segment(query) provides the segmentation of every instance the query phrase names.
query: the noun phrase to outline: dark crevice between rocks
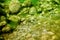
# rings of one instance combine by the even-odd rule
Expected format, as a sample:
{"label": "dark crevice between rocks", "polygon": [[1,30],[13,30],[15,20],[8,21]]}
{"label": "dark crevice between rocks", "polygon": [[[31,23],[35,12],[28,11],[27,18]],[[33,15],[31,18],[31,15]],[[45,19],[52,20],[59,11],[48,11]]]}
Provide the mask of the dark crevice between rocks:
{"label": "dark crevice between rocks", "polygon": [[54,8],[47,10],[46,9],[45,13],[50,12],[55,9],[52,9]]}
{"label": "dark crevice between rocks", "polygon": [[0,30],[2,30],[2,28],[6,25],[2,25],[1,27],[0,25]]}
{"label": "dark crevice between rocks", "polygon": [[4,3],[6,1],[4,0],[0,0],[1,3]]}
{"label": "dark crevice between rocks", "polygon": [[0,16],[6,16],[6,13],[3,11],[1,7],[0,8]]}
{"label": "dark crevice between rocks", "polygon": [[56,5],[54,4],[60,5],[60,3],[56,2],[57,1],[52,1],[53,4]]}
{"label": "dark crevice between rocks", "polygon": [[41,11],[36,12],[39,14],[43,12]]}
{"label": "dark crevice between rocks", "polygon": [[0,35],[4,34],[8,34],[13,33],[14,29],[12,29],[9,31],[2,32],[1,30]]}

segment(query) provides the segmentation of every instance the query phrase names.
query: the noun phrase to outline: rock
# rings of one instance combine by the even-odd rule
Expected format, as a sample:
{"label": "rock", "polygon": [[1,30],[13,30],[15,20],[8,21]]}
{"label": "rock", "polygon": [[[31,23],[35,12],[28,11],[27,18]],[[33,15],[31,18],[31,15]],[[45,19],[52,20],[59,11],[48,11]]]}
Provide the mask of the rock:
{"label": "rock", "polygon": [[17,0],[11,0],[10,4],[9,5],[9,11],[10,9],[11,13],[15,13],[18,12],[19,8],[20,10],[20,2]]}
{"label": "rock", "polygon": [[4,26],[6,27],[2,28],[2,32],[8,32],[12,29],[8,26]]}
{"label": "rock", "polygon": [[35,7],[31,7],[29,13],[29,14],[33,14],[37,13],[36,8]]}
{"label": "rock", "polygon": [[31,4],[30,0],[28,0],[24,1],[25,2],[21,5],[24,7],[31,6]]}
{"label": "rock", "polygon": [[16,15],[10,15],[10,17],[8,19],[14,22],[18,22],[20,19],[20,17]]}
{"label": "rock", "polygon": [[4,26],[6,23],[6,21],[2,21],[1,23],[0,21],[0,26]]}

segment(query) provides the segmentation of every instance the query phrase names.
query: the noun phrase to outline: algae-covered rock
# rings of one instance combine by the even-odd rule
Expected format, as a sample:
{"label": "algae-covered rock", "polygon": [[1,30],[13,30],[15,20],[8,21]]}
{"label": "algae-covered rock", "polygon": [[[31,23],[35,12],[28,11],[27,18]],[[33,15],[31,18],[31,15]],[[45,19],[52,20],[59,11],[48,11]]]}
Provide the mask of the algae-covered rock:
{"label": "algae-covered rock", "polygon": [[14,22],[18,22],[20,19],[20,17],[16,15],[10,15],[9,20],[13,21]]}
{"label": "algae-covered rock", "polygon": [[6,21],[2,21],[1,23],[0,21],[0,26],[4,26],[6,23]]}
{"label": "algae-covered rock", "polygon": [[31,4],[30,0],[25,0],[22,4],[23,7],[27,7],[32,5]]}
{"label": "algae-covered rock", "polygon": [[2,28],[2,32],[8,32],[12,29],[8,26],[4,26],[6,27]]}
{"label": "algae-covered rock", "polygon": [[36,8],[35,7],[31,7],[29,11],[29,14],[36,14],[37,12]]}
{"label": "algae-covered rock", "polygon": [[9,4],[9,10],[13,13],[18,12],[18,10],[19,10],[21,6],[19,1],[17,0],[11,0]]}

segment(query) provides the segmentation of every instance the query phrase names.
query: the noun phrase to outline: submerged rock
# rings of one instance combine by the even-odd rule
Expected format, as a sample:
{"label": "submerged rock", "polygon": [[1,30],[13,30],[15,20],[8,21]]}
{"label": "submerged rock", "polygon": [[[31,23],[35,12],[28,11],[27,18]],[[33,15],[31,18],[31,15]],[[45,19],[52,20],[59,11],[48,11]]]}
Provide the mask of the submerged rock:
{"label": "submerged rock", "polygon": [[11,0],[10,4],[9,5],[9,9],[11,12],[12,13],[18,12],[18,11],[20,8],[20,2],[17,0]]}

